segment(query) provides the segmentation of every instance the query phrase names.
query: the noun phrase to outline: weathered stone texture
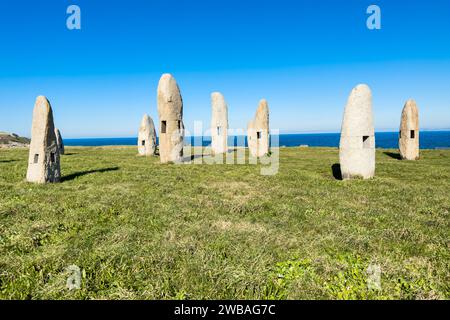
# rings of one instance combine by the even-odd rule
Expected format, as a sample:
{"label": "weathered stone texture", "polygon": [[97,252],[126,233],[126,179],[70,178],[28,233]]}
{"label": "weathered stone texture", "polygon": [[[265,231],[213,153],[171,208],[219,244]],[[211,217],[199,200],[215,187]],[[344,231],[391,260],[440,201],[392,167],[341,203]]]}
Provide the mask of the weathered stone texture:
{"label": "weathered stone texture", "polygon": [[59,129],[55,128],[55,134],[58,148],[60,155],[63,155],[65,153],[65,149],[63,140]]}

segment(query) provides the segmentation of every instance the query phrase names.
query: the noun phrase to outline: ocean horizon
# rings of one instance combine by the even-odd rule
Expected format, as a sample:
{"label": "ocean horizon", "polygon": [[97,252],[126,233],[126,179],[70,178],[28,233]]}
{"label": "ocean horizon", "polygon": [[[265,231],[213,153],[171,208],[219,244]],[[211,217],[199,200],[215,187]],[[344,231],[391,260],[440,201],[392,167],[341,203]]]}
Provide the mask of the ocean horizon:
{"label": "ocean horizon", "polygon": [[[279,147],[296,147],[300,146],[319,147],[339,147],[340,133],[304,133],[300,134],[278,134]],[[78,138],[64,139],[65,146],[89,146],[93,147],[100,146],[130,146],[137,145],[137,136],[135,137],[93,138]],[[420,131],[420,149],[446,149],[450,148],[450,131]],[[393,149],[398,148],[398,132],[375,132],[376,147],[379,148]],[[190,136],[185,138],[185,145],[200,145],[200,140],[202,146],[207,148],[211,143],[211,136]],[[228,142],[229,146],[247,147],[247,140],[245,136],[228,136]]]}

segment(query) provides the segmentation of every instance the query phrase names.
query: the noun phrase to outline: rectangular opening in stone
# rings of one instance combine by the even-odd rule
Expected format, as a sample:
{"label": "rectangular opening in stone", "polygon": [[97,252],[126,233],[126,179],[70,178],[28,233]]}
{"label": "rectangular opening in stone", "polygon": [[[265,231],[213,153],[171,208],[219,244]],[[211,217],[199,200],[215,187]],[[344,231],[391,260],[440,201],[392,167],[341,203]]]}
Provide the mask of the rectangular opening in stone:
{"label": "rectangular opening in stone", "polygon": [[181,122],[182,121],[178,120],[178,125],[177,123],[178,126],[179,131],[181,128]]}
{"label": "rectangular opening in stone", "polygon": [[167,123],[166,121],[161,121],[161,133],[166,133],[166,129]]}
{"label": "rectangular opening in stone", "polygon": [[221,128],[219,125],[217,128],[217,135],[221,135]]}
{"label": "rectangular opening in stone", "polygon": [[410,137],[411,139],[415,139],[415,130],[411,130],[410,133]]}
{"label": "rectangular opening in stone", "polygon": [[51,152],[53,153],[50,153],[50,159],[51,163],[54,163],[55,161],[55,153]]}
{"label": "rectangular opening in stone", "polygon": [[39,159],[39,154],[35,154],[34,157],[34,164],[37,164]]}
{"label": "rectangular opening in stone", "polygon": [[142,140],[141,143],[142,146],[145,146],[145,140]]}
{"label": "rectangular opening in stone", "polygon": [[399,138],[401,138],[401,131],[399,131]]}
{"label": "rectangular opening in stone", "polygon": [[363,136],[363,148],[370,148],[370,141],[369,136]]}
{"label": "rectangular opening in stone", "polygon": [[259,130],[257,133],[257,139],[261,139],[261,133]]}

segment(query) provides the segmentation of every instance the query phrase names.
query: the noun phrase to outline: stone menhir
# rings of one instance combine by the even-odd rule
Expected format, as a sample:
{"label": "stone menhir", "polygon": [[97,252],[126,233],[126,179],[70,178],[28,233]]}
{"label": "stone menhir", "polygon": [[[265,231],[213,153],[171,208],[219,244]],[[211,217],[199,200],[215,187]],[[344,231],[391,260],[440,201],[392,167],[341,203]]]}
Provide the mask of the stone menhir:
{"label": "stone menhir", "polygon": [[419,159],[419,115],[418,108],[414,100],[410,99],[406,103],[403,109],[401,119],[399,135],[399,149],[401,158],[405,160],[415,160]]}
{"label": "stone menhir", "polygon": [[39,96],[36,100],[33,115],[31,138],[27,176],[27,181],[37,183],[59,182],[61,177],[60,168],[60,157],[54,125],[52,109],[49,102],[45,96]]}
{"label": "stone menhir", "polygon": [[228,128],[228,107],[225,100],[223,95],[219,92],[215,92],[211,94],[212,111],[211,128],[211,136],[212,140],[211,144],[212,152],[216,154],[226,153],[228,150],[227,140],[228,136],[227,134]]}
{"label": "stone menhir", "polygon": [[183,103],[179,88],[175,79],[171,74],[163,74],[159,82],[157,93],[157,100],[159,119],[159,150],[161,163],[166,163],[171,162],[178,163],[182,162],[183,158],[184,131],[183,116]]}
{"label": "stone menhir", "polygon": [[360,177],[366,179],[374,177],[375,173],[375,140],[372,107],[372,96],[370,88],[366,85],[360,84],[352,90],[345,108],[342,125],[340,141],[339,153],[341,173],[343,179],[350,179],[356,177]]}
{"label": "stone menhir", "polygon": [[248,145],[250,153],[253,157],[261,157],[269,153],[269,110],[267,101],[263,98],[260,102],[254,118],[248,124],[248,134],[247,132]]}
{"label": "stone menhir", "polygon": [[63,155],[65,152],[64,143],[59,129],[55,128],[55,134],[58,148],[60,155]]}
{"label": "stone menhir", "polygon": [[155,128],[154,123],[151,117],[145,114],[142,119],[139,130],[138,137],[138,149],[139,155],[146,156],[151,156],[155,155],[157,143],[156,142],[156,132]]}

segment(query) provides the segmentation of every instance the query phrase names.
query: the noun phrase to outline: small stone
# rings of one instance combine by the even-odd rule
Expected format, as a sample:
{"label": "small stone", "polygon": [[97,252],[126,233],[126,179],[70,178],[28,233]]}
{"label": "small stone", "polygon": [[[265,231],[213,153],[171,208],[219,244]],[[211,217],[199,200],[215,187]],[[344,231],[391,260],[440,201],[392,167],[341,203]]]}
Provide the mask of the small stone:
{"label": "small stone", "polygon": [[155,128],[154,123],[151,117],[145,114],[142,119],[138,135],[138,149],[139,155],[146,156],[151,156],[155,155],[156,151],[157,142],[156,141],[156,132]]}
{"label": "small stone", "polygon": [[212,141],[211,146],[213,154],[219,154],[228,152],[227,138],[228,124],[228,107],[225,100],[223,95],[219,92],[215,92],[211,94],[212,111],[211,128],[211,135]]}
{"label": "small stone", "polygon": [[247,132],[248,145],[250,153],[253,157],[261,157],[269,153],[269,110],[267,101],[264,99],[262,99],[259,104],[258,108],[255,115],[255,118],[248,123],[248,134]]}
{"label": "small stone", "polygon": [[401,121],[399,135],[399,147],[400,155],[403,160],[419,160],[419,113],[418,108],[414,100],[410,99],[406,103],[402,111]]}

